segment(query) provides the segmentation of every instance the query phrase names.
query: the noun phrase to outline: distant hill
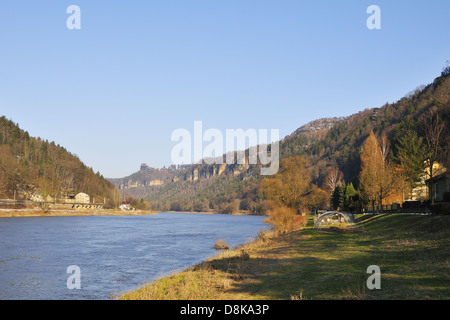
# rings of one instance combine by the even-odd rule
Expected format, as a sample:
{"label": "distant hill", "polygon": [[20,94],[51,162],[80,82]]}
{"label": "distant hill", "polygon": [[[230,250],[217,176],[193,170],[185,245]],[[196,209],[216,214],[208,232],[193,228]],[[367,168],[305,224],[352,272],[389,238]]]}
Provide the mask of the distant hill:
{"label": "distant hill", "polygon": [[120,197],[117,190],[112,183],[103,177],[100,173],[96,173],[85,165],[77,156],[69,152],[65,148],[48,141],[32,137],[17,124],[3,116],[0,119],[0,198],[13,198],[15,193],[17,199],[25,199],[35,192],[45,196],[60,197],[77,194],[81,192],[86,193],[97,202],[102,202],[106,199],[106,206],[113,206],[114,200],[119,201]]}
{"label": "distant hill", "polygon": [[[316,120],[304,125],[280,141],[280,159],[303,154],[313,164],[312,179],[315,184],[322,186],[327,173],[332,166],[338,166],[343,173],[346,181],[358,185],[358,176],[360,169],[360,151],[362,144],[372,129],[377,135],[385,134],[391,142],[394,152],[396,141],[406,129],[411,129],[424,136],[420,124],[426,112],[433,110],[440,114],[446,123],[450,125],[450,72],[448,68],[429,85],[419,87],[397,102],[376,108],[368,109],[347,117],[327,118]],[[262,203],[257,191],[259,183],[262,178],[259,174],[259,165],[218,165],[197,164],[159,169],[152,169],[145,165],[140,171],[127,177],[119,179],[110,179],[123,193],[148,200],[156,210],[193,210],[200,211],[213,210],[227,212],[236,208],[258,212]]]}

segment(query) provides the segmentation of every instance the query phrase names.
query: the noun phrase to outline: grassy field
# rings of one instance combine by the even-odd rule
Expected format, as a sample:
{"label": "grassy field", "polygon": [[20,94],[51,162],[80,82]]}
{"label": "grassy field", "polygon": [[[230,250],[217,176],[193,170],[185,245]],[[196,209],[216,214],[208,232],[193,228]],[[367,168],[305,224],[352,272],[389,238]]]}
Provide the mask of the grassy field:
{"label": "grassy field", "polygon": [[[314,229],[312,219],[304,230],[278,236],[263,235],[253,242],[236,249],[224,251],[209,260],[180,272],[144,285],[138,290],[118,295],[117,299],[185,299],[189,300],[226,299],[262,300],[267,299],[386,299],[450,299],[450,216],[432,216],[394,215],[383,214],[372,216],[358,216],[354,225],[343,228]],[[366,273],[369,265],[378,265],[381,270],[381,289],[367,289],[366,282],[370,274]]]}

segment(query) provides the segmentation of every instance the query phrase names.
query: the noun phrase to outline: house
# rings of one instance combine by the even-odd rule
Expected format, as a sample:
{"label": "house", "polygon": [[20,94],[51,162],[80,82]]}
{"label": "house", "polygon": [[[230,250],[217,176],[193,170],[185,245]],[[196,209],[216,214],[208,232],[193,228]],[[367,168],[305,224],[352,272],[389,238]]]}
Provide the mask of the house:
{"label": "house", "polygon": [[430,179],[426,180],[427,185],[429,190],[429,199],[433,199],[437,202],[441,202],[443,201],[450,202],[450,171],[445,172],[440,174]]}
{"label": "house", "polygon": [[[418,181],[415,187],[411,191],[409,196],[404,200],[411,201],[423,201],[429,199],[431,199],[429,195],[430,190],[427,182],[427,178],[430,174],[430,168],[429,163],[420,176],[420,181]],[[444,172],[446,169],[438,163],[436,161],[433,165],[433,175],[437,176]],[[425,162],[426,164],[429,162]]]}
{"label": "house", "polygon": [[124,201],[119,207],[120,210],[125,211],[132,211],[135,210],[131,207],[130,202],[126,201]]}
{"label": "house", "polygon": [[75,197],[75,202],[81,204],[88,204],[90,203],[90,199],[89,195],[88,195],[84,193],[78,193]]}
{"label": "house", "polygon": [[44,199],[42,195],[41,194],[33,193],[32,195],[31,193],[30,199],[31,201],[38,202],[43,202]]}

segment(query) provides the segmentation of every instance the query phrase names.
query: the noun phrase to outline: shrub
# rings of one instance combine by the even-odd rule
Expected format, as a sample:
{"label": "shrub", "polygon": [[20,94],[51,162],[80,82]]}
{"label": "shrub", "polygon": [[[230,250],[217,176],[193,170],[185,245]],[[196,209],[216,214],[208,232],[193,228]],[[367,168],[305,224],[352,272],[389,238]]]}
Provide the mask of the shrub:
{"label": "shrub", "polygon": [[297,210],[284,206],[272,208],[269,212],[269,218],[265,219],[264,221],[272,224],[277,232],[283,233],[295,230],[298,230],[305,226],[307,221],[307,216],[303,216],[297,215]]}
{"label": "shrub", "polygon": [[220,213],[229,214],[233,214],[237,212],[238,212],[240,205],[240,200],[236,199],[235,200],[229,203],[225,203],[219,206],[219,211]]}
{"label": "shrub", "polygon": [[229,249],[229,247],[227,243],[223,240],[216,240],[214,246],[216,250],[225,250]]}
{"label": "shrub", "polygon": [[292,219],[292,228],[293,230],[297,230],[301,229],[305,227],[308,221],[308,215],[298,215]]}

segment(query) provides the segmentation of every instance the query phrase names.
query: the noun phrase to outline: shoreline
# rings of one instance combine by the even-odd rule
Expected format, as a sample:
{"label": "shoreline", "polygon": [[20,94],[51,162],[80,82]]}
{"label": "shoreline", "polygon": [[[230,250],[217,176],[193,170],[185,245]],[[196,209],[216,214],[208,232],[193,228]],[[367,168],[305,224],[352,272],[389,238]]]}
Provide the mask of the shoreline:
{"label": "shoreline", "polygon": [[[254,238],[250,238],[245,242],[228,249],[216,249],[216,253],[199,262],[181,269],[174,270],[142,284],[136,289],[126,290],[118,292],[111,296],[111,300],[200,300],[233,300],[238,299],[249,300],[253,300],[255,297],[242,296],[239,294],[233,294],[221,292],[216,296],[216,290],[231,289],[232,283],[236,279],[230,279],[229,274],[219,271],[220,268],[214,271],[216,264],[222,265],[222,260],[227,260],[226,264],[228,269],[230,268],[230,260],[234,264],[240,265],[250,259],[250,256],[264,249],[265,246],[283,237],[274,230],[261,230],[259,234]],[[181,277],[181,287],[188,286],[193,282],[198,283],[202,283],[206,286],[196,288],[197,293],[190,292],[187,296],[184,296],[185,292],[181,293],[181,298],[178,291],[183,291],[186,289],[179,287]],[[162,285],[164,292],[161,297],[159,291]],[[200,212],[177,212],[179,213],[198,213]],[[166,289],[170,292],[168,297],[166,296]],[[202,291],[205,291],[198,296],[197,294]],[[156,287],[156,291],[150,292]],[[209,291],[214,287],[213,292]],[[214,295],[213,299],[209,294]],[[166,211],[169,212],[176,212],[178,211]]]}
{"label": "shoreline", "polygon": [[245,216],[243,215],[254,216],[266,216],[264,215],[255,215],[242,211],[236,213],[230,214],[209,211],[207,212],[183,211],[154,211],[150,210],[146,211],[141,210],[129,211],[124,211],[116,209],[88,210],[74,210],[54,209],[50,209],[46,214],[39,208],[25,208],[23,209],[0,209],[0,218],[23,217],[45,217],[68,216],[104,216],[108,215],[125,216],[154,215],[159,214],[159,212],[177,213],[198,214],[211,214],[232,215]]}
{"label": "shoreline", "polygon": [[213,214],[230,215],[234,215],[241,216],[245,215],[250,216],[266,216],[268,215],[264,215],[252,214],[247,211],[241,210],[240,210],[237,212],[229,214],[227,213],[223,213],[215,211],[204,211],[200,212],[194,211],[173,211],[167,210],[169,211],[159,211],[161,212],[176,213],[180,213],[199,214]]}
{"label": "shoreline", "polygon": [[[450,233],[450,215],[403,215],[381,214],[379,215],[359,215],[352,227],[335,227],[315,228],[311,216],[307,226],[303,229],[283,234],[267,232],[261,233],[258,238],[230,250],[219,250],[217,254],[182,270],[178,270],[142,284],[139,288],[117,293],[112,299],[118,300],[316,300],[357,299],[361,300],[424,299],[445,299],[450,293],[448,267],[443,261],[449,257],[448,240]],[[360,283],[365,276],[368,265],[373,261],[378,262],[383,270],[389,270],[389,274],[385,274],[384,290],[366,290]],[[420,254],[424,250],[430,253],[419,261],[414,253]],[[437,279],[429,278],[430,274],[440,275]],[[371,248],[367,251],[367,243],[371,243]],[[418,277],[411,277],[412,273]]]}
{"label": "shoreline", "polygon": [[160,212],[154,211],[143,211],[139,210],[133,211],[124,211],[112,209],[103,209],[98,211],[92,210],[60,210],[56,209],[54,210],[50,210],[45,213],[41,209],[37,208],[30,208],[26,209],[0,209],[0,218],[23,217],[46,217],[69,216],[109,216],[113,215],[118,216],[124,216],[155,215]]}

